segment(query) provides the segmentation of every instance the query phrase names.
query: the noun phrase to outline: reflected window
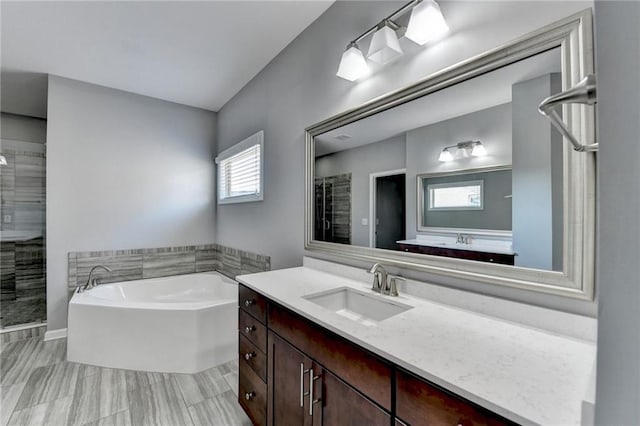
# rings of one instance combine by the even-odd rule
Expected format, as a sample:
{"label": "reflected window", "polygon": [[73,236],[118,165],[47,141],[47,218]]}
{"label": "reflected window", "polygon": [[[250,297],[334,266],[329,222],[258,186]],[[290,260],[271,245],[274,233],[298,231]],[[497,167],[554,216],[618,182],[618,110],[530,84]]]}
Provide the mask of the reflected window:
{"label": "reflected window", "polygon": [[428,210],[483,210],[483,180],[476,181],[470,181],[450,183],[434,184],[428,185]]}

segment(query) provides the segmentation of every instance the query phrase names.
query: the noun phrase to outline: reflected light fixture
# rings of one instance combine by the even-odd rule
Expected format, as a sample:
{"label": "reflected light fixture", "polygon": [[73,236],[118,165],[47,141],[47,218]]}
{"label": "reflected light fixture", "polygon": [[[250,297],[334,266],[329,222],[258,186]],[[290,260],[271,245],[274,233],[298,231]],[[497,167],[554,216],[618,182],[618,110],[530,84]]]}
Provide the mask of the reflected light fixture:
{"label": "reflected light fixture", "polygon": [[373,35],[367,55],[367,59],[380,64],[384,64],[403,54],[398,37],[398,32],[404,30],[394,21],[411,11],[411,15],[404,36],[418,44],[422,45],[429,41],[442,37],[449,29],[440,10],[439,5],[433,0],[411,0],[351,41],[342,56],[336,75],[349,81],[354,81],[369,73],[369,69],[358,43],[368,36]]}
{"label": "reflected light fixture", "polygon": [[421,0],[412,10],[411,15],[407,29],[405,33],[405,37],[420,45],[423,45],[430,41],[437,40],[446,34],[450,30],[438,5],[434,0]]}
{"label": "reflected light fixture", "polygon": [[374,34],[370,45],[367,58],[377,63],[384,64],[390,61],[403,53],[395,30],[391,28],[391,21],[385,21],[379,25],[377,30]]}
{"label": "reflected light fixture", "polygon": [[355,42],[351,42],[343,54],[339,66],[338,70],[336,75],[349,81],[354,81],[369,73],[369,68],[363,54]]}
{"label": "reflected light fixture", "polygon": [[[442,162],[448,162],[457,159],[469,158],[471,156],[478,157],[487,155],[487,152],[483,144],[479,141],[465,141],[457,144],[445,147],[443,149],[440,153],[438,160]],[[455,158],[452,154],[450,150],[456,148]]]}
{"label": "reflected light fixture", "polygon": [[3,165],[8,165],[8,163],[4,155],[0,155],[0,165],[5,166]]}

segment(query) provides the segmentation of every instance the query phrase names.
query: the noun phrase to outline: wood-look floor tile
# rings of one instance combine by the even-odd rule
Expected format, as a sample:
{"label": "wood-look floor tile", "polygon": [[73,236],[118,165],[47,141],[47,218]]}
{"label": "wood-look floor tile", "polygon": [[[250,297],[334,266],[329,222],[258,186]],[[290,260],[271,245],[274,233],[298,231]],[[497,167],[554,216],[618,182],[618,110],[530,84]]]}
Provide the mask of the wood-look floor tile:
{"label": "wood-look floor tile", "polygon": [[234,372],[238,372],[238,365],[239,359],[235,359],[233,360],[218,366],[216,368],[224,375],[228,373]]}
{"label": "wood-look floor tile", "polygon": [[237,397],[230,390],[213,398],[208,399],[188,408],[195,425],[210,426],[251,426],[252,423],[240,406],[237,401]]}
{"label": "wood-look floor tile", "polygon": [[26,383],[21,383],[12,385],[0,387],[1,398],[0,407],[0,425],[5,426],[8,422],[10,417],[13,412],[17,402],[24,388]]}
{"label": "wood-look floor tile", "polygon": [[66,425],[71,404],[72,396],[62,398],[14,412],[9,421],[8,426],[23,426],[27,425],[32,426],[57,426]]}
{"label": "wood-look floor tile", "polygon": [[63,361],[66,357],[66,339],[61,339],[45,342],[40,337],[18,342],[14,342],[6,346],[2,353],[2,361],[0,364],[0,383],[3,385],[10,385],[18,383],[26,382],[34,369],[40,367],[54,364]]}
{"label": "wood-look floor tile", "polygon": [[80,378],[75,389],[71,410],[69,414],[69,425],[83,425],[114,414],[127,409],[128,407],[128,399],[125,372],[120,370],[102,368],[95,374]]}
{"label": "wood-look floor tile", "polygon": [[185,401],[188,406],[190,406],[209,398],[213,397],[230,390],[228,385],[221,373],[217,368],[212,368],[196,374],[173,374],[179,386]]}
{"label": "wood-look floor tile", "polygon": [[16,405],[15,409],[20,410],[71,395],[73,394],[78,378],[79,366],[69,363],[63,362],[47,366],[35,368],[32,372]]}
{"label": "wood-look floor tile", "polygon": [[170,378],[170,374],[166,373],[144,372],[129,370],[125,370],[127,389],[129,392],[138,387],[148,386],[150,385]]}
{"label": "wood-look floor tile", "polygon": [[117,413],[97,420],[93,422],[88,423],[82,426],[132,426],[129,410],[125,410]]}
{"label": "wood-look floor tile", "polygon": [[193,425],[192,421],[177,384],[174,377],[151,385],[136,388],[129,393],[131,417],[131,423],[137,426],[156,425],[170,426],[173,425]]}
{"label": "wood-look floor tile", "polygon": [[233,372],[231,372],[224,375],[223,377],[227,383],[230,388],[237,397],[238,393],[239,376],[237,371]]}

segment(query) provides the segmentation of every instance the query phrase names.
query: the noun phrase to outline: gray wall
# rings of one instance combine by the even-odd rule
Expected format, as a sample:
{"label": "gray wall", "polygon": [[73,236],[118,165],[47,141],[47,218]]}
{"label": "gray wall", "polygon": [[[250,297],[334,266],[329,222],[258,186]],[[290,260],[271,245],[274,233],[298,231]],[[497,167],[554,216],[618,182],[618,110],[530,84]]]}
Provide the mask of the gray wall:
{"label": "gray wall", "polygon": [[557,222],[562,219],[562,208],[553,205],[553,201],[562,201],[561,197],[553,196],[553,174],[552,165],[559,165],[552,154],[558,154],[556,149],[563,141],[547,119],[539,114],[537,108],[540,101],[561,90],[561,83],[559,74],[551,74],[514,84],[512,89],[513,131],[513,249],[518,254],[515,259],[516,266],[546,270],[552,270],[554,266],[562,266],[562,253],[554,250],[554,237],[557,245],[557,240],[561,235],[554,235],[554,217],[558,228]]}
{"label": "gray wall", "polygon": [[0,115],[0,137],[3,139],[8,139],[43,144],[46,140],[46,131],[47,121],[42,119],[2,112]]}
{"label": "gray wall", "polygon": [[[511,231],[512,225],[512,214],[511,197],[504,198],[512,194],[512,174],[510,170],[465,174],[452,176],[428,178],[423,178],[423,197],[424,203],[422,225],[432,227],[444,227],[499,230]],[[483,210],[435,210],[431,211],[427,210],[428,190],[428,185],[446,183],[465,182],[466,181],[483,180]]]}
{"label": "gray wall", "polygon": [[[501,105],[475,112],[407,132],[407,238],[414,238],[417,233],[417,208],[415,196],[417,189],[417,174],[447,172],[454,170],[511,164],[512,151],[511,142],[511,103]],[[481,140],[486,147],[488,155],[484,157],[473,157],[446,162],[441,162],[437,159],[443,147],[467,140]]]}
{"label": "gray wall", "polygon": [[[415,81],[445,67],[495,47],[566,16],[591,6],[592,2],[567,1],[563,2],[442,2],[442,9],[452,29],[451,35],[436,45],[420,48],[409,46],[406,54],[393,63],[382,67],[374,67],[372,75],[360,82],[350,83],[335,76],[340,57],[348,41],[398,7],[398,2],[336,2],[290,44],[248,84],[221,109],[218,115],[218,146],[221,151],[261,129],[265,129],[265,201],[221,206],[217,212],[217,243],[271,255],[273,269],[301,266],[304,250],[304,128],[340,112]],[[595,315],[595,304],[468,281],[448,279],[440,276],[405,271],[406,275],[436,283],[536,304]],[[363,267],[366,263],[330,256],[318,256]]]}
{"label": "gray wall", "polygon": [[49,82],[47,144],[47,229],[47,292],[48,330],[66,328],[67,312],[67,253],[73,251],[97,251],[101,250],[194,245],[213,243],[215,236],[214,159],[215,147],[215,113],[58,77],[51,76]]}
{"label": "gray wall", "polygon": [[599,253],[597,281],[599,298],[596,425],[640,425],[640,263],[637,258],[640,251],[640,228],[637,223],[640,215],[640,84],[637,73],[640,68],[640,2],[601,1],[596,3],[595,18],[598,89],[598,138],[601,146],[598,155],[599,220],[598,231]]}
{"label": "gray wall", "polygon": [[352,216],[351,220],[352,228],[352,245],[369,247],[369,225],[362,225],[362,218],[369,220],[370,187],[369,176],[372,173],[401,169],[405,169],[405,136],[401,135],[380,142],[343,151],[324,156],[316,160],[316,177],[323,177],[352,172],[351,183]]}

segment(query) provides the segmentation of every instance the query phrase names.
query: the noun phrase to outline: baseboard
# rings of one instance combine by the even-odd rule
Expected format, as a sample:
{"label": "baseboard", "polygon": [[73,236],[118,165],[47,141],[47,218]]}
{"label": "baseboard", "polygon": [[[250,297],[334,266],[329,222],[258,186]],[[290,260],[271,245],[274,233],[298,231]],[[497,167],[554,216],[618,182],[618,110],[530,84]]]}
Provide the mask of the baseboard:
{"label": "baseboard", "polygon": [[48,341],[53,340],[65,338],[67,337],[67,328],[62,329],[53,330],[45,332],[44,341]]}

